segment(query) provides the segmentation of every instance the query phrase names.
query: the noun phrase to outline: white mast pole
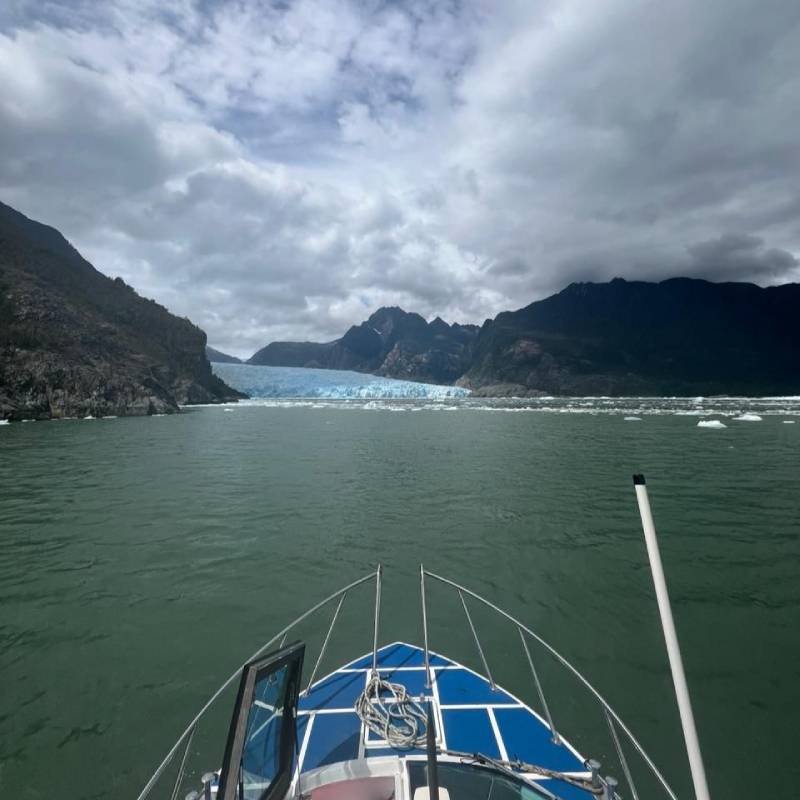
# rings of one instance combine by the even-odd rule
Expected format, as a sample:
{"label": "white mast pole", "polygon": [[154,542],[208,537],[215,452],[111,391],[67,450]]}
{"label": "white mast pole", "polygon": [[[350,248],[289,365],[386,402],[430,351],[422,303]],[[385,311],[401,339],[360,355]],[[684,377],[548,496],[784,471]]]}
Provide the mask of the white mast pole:
{"label": "white mast pole", "polygon": [[633,478],[660,615],[689,762],[696,800],[710,800],[706,777],[678,640],[673,619],[666,582],[644,476],[638,473]]}

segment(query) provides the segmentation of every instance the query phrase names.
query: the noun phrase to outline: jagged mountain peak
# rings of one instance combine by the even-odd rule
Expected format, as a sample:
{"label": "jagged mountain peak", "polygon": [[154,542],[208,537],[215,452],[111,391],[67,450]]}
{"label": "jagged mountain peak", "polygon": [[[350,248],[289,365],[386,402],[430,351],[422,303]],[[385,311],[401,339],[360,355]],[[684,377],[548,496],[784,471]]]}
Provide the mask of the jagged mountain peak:
{"label": "jagged mountain peak", "polygon": [[347,369],[433,383],[453,383],[467,368],[478,329],[449,325],[439,318],[429,323],[420,315],[395,306],[378,308],[364,323],[350,327],[342,338],[326,344],[287,342],[273,342],[257,352],[247,363],[277,366],[302,366]]}

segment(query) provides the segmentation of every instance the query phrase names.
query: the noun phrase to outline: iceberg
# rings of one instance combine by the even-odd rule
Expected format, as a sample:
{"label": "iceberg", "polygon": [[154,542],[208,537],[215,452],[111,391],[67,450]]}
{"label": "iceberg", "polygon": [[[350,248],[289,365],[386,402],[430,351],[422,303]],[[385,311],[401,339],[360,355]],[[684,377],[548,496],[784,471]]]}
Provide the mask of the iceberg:
{"label": "iceberg", "polygon": [[350,371],[286,367],[273,367],[212,362],[213,372],[232,387],[249,395],[251,399],[284,398],[318,398],[342,400],[357,399],[379,400],[384,399],[414,399],[437,400],[468,397],[469,391],[459,387],[392,379]]}
{"label": "iceberg", "polygon": [[741,421],[755,422],[762,421],[763,418],[760,415],[751,413],[743,413],[733,418],[734,420]]}
{"label": "iceberg", "polygon": [[10,424],[10,421],[8,420],[0,420],[0,425],[6,425]]}
{"label": "iceberg", "polygon": [[700,420],[697,424],[698,427],[710,428],[719,429],[728,427],[724,423],[718,420]]}

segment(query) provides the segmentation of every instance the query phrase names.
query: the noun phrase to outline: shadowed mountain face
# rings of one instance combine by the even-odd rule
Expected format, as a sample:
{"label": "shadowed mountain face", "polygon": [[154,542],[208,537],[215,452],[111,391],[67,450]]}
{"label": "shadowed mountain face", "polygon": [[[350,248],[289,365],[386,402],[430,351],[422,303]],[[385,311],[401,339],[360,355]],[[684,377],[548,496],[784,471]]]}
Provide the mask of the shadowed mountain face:
{"label": "shadowed mountain face", "polygon": [[658,283],[632,282],[617,279],[605,284],[575,283],[556,295],[514,312],[505,312],[482,325],[471,365],[459,383],[487,394],[521,394],[539,392],[558,395],[626,395],[795,394],[800,392],[800,283],[767,288],[741,283],[716,284],[700,280],[677,278]]}
{"label": "shadowed mountain face", "polygon": [[186,319],[178,318],[153,301],[142,298],[119,278],[113,280],[96,271],[55,229],[35,222],[0,202],[0,418],[12,419],[164,413],[178,410],[178,404],[205,403],[236,399],[242,396],[213,375],[205,353],[206,334]]}
{"label": "shadowed mountain face", "polygon": [[352,370],[389,377],[441,384],[454,382],[465,372],[471,361],[472,348],[477,336],[478,327],[469,325],[449,325],[439,318],[429,323],[418,314],[406,312],[396,307],[378,309],[366,322],[350,328],[342,338],[328,343],[296,342],[273,342],[255,353],[247,363],[259,365],[305,367]]}
{"label": "shadowed mountain face", "polygon": [[217,350],[209,346],[206,346],[206,356],[210,362],[219,363],[234,363],[238,364],[242,363],[241,359],[227,354]]}

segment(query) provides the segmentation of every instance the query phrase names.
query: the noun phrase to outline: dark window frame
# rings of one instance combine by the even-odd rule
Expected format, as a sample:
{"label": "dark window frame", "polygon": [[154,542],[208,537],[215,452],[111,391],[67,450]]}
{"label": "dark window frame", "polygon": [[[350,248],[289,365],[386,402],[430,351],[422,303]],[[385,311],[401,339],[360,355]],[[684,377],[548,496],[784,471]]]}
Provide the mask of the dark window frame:
{"label": "dark window frame", "polygon": [[279,670],[288,665],[287,683],[283,706],[279,763],[275,777],[261,796],[260,800],[270,800],[283,797],[290,786],[293,771],[296,740],[296,716],[305,644],[299,641],[247,663],[243,669],[224,754],[218,796],[219,800],[239,800],[241,763],[250,712],[252,707],[256,683],[266,676]]}

